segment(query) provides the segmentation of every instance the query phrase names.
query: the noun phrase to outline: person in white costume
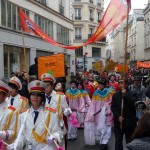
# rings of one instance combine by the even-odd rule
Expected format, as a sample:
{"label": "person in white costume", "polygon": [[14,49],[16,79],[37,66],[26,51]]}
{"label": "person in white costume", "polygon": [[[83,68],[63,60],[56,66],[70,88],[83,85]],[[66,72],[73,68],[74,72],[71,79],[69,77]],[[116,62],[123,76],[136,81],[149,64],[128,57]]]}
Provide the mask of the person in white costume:
{"label": "person in white costume", "polygon": [[19,78],[15,77],[12,77],[9,82],[8,84],[11,88],[10,93],[10,95],[7,99],[8,104],[16,108],[16,110],[20,113],[25,112],[29,107],[28,99],[25,97],[22,96],[17,92],[22,89],[22,84]]}
{"label": "person in white costume", "polygon": [[[7,101],[6,103],[6,98],[8,94],[9,90],[10,92],[10,88],[7,84],[0,80],[0,139],[9,144],[10,143],[12,143],[16,136],[17,130],[18,118],[18,114],[16,112],[14,107],[10,106],[9,107]],[[6,146],[5,148],[6,145],[2,145],[1,149],[5,150]]]}
{"label": "person in white costume", "polygon": [[8,146],[7,148],[8,150],[12,150],[16,148],[18,150],[54,150],[58,147],[54,144],[54,140],[58,142],[59,143],[62,141],[63,135],[62,131],[59,126],[59,124],[56,113],[57,111],[56,109],[49,107],[44,108],[45,102],[45,90],[47,86],[44,82],[37,80],[30,82],[28,86],[28,89],[30,93],[30,97],[29,101],[30,109],[20,115],[19,122],[19,132],[17,138],[14,143]]}
{"label": "person in white costume", "polygon": [[[65,95],[61,93],[57,93],[57,92],[53,90],[53,88],[55,81],[56,81],[54,76],[50,74],[46,73],[45,73],[41,75],[41,81],[43,81],[47,86],[46,91],[45,89],[46,102],[45,107],[47,107],[45,108],[50,107],[56,110],[57,110],[57,117],[59,124],[59,125],[62,130],[64,135],[67,133],[67,132],[63,118],[63,114],[67,117],[69,117],[70,116],[72,112],[68,105],[66,100],[66,96]],[[65,141],[62,141],[61,146],[62,144],[64,148],[65,146]]]}

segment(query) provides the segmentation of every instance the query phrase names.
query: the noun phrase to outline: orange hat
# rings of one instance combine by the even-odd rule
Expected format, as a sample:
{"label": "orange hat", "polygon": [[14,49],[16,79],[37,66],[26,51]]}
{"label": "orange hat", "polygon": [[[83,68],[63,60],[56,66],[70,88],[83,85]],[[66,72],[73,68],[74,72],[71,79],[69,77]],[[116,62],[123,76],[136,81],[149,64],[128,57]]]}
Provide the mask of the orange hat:
{"label": "orange hat", "polygon": [[9,82],[8,84],[15,84],[18,88],[20,91],[22,88],[22,84],[19,78],[15,77],[12,77]]}
{"label": "orange hat", "polygon": [[28,84],[28,89],[30,93],[34,92],[39,93],[45,93],[45,89],[47,88],[46,84],[44,82],[37,80],[35,80],[31,82]]}
{"label": "orange hat", "polygon": [[0,80],[0,92],[3,92],[7,94],[10,90],[11,89],[7,84]]}
{"label": "orange hat", "polygon": [[56,82],[55,77],[53,75],[46,73],[45,73],[41,75],[41,81],[46,82],[46,81],[50,81],[54,83]]}

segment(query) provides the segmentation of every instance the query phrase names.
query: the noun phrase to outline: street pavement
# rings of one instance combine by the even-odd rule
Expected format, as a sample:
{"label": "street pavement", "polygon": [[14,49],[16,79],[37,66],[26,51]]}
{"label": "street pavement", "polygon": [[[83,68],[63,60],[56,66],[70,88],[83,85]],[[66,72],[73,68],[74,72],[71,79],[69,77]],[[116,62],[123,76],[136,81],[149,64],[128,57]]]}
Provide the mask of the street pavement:
{"label": "street pavement", "polygon": [[[84,136],[84,129],[78,129],[78,136],[77,140],[73,141],[68,141],[68,150],[101,150],[100,145],[98,143],[94,146],[89,146],[85,145]],[[113,133],[112,136],[108,144],[108,150],[115,150],[115,138]]]}

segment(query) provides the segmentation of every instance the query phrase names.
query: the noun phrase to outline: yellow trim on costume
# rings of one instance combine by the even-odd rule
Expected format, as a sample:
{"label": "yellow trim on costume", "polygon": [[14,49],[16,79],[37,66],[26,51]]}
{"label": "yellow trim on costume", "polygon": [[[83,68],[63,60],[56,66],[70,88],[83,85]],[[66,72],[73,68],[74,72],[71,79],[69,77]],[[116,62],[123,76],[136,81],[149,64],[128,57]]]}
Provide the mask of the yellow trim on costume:
{"label": "yellow trim on costume", "polygon": [[[15,140],[17,134],[18,122],[18,112],[16,112],[16,119],[14,129],[14,133],[12,138],[11,141],[7,142],[10,144],[14,142],[13,141]],[[7,131],[8,127],[9,129],[10,123],[14,114],[15,110],[11,109],[10,108],[11,112],[7,121],[2,130],[5,131]]]}
{"label": "yellow trim on costume", "polygon": [[80,94],[84,97],[89,96],[89,94],[87,93],[82,93]]}
{"label": "yellow trim on costume", "polygon": [[79,93],[75,95],[69,94],[71,93],[66,92],[66,96],[70,99],[72,100],[77,99],[81,96],[81,93]]}
{"label": "yellow trim on costume", "polygon": [[[46,136],[48,131],[47,132],[46,128],[40,136],[35,130],[34,128],[32,131],[32,132],[34,139],[39,143],[43,143],[47,144],[46,140]],[[46,119],[46,124],[45,124],[47,128],[48,128],[48,127],[50,123],[50,116],[51,112],[49,110],[47,120]]]}
{"label": "yellow trim on costume", "polygon": [[[19,110],[19,114],[24,112],[27,111],[29,107],[28,102],[28,101],[23,100],[21,97],[18,99],[22,100]],[[23,109],[23,106],[25,105],[25,109]],[[24,104],[24,103],[25,103],[26,104]]]}
{"label": "yellow trim on costume", "polygon": [[14,134],[12,138],[11,143],[15,140],[17,134],[18,122],[18,115],[19,115],[17,111],[16,113],[16,120],[14,130]]}
{"label": "yellow trim on costume", "polygon": [[111,92],[105,97],[101,97],[98,95],[94,95],[92,96],[92,100],[101,101],[102,100],[106,101],[112,97],[114,93],[113,91]]}
{"label": "yellow trim on costume", "polygon": [[60,109],[61,105],[60,107],[61,99],[61,95],[59,95],[57,108],[58,112],[58,119],[60,122],[60,118],[61,120],[63,116],[63,112],[60,112]]}
{"label": "yellow trim on costume", "polygon": [[2,131],[6,131],[8,128],[10,124],[12,117],[14,113],[14,110],[11,110],[11,112],[7,121],[2,130]]}

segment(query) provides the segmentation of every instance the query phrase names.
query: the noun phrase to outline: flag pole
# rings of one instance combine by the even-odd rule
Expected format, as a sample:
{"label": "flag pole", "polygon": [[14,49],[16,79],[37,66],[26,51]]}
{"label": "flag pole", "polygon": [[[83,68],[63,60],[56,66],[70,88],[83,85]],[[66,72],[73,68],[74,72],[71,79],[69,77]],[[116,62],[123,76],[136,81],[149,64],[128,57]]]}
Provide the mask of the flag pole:
{"label": "flag pole", "polygon": [[[126,30],[126,37],[125,41],[124,56],[124,65],[123,80],[123,86],[125,89],[125,85],[126,71],[127,57],[127,51],[128,37],[128,26],[129,22],[128,24],[129,16],[129,2],[127,2],[127,15]],[[123,105],[124,101],[122,97],[121,108],[121,116],[123,119],[123,108],[124,106]],[[120,125],[120,129],[122,129],[122,125],[123,121],[121,121]]]}
{"label": "flag pole", "polygon": [[[24,32],[22,28],[22,41],[23,45],[24,57],[24,63],[25,71],[28,72],[27,61],[26,51],[25,46],[24,36]],[[27,79],[28,84],[29,82],[29,80]]]}

